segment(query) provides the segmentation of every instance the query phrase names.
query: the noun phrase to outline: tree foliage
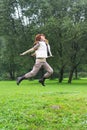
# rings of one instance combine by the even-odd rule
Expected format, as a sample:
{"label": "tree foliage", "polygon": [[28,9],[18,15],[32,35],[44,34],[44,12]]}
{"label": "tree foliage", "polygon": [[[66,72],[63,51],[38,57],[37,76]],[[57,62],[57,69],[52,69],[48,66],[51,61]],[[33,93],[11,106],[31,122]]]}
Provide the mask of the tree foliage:
{"label": "tree foliage", "polygon": [[69,74],[69,78],[68,82],[71,83],[73,77],[73,73],[78,71],[75,70],[78,70],[80,65],[86,66],[86,60],[87,62],[86,54],[87,46],[86,42],[87,36],[87,1],[85,0],[32,0],[1,0],[0,3],[0,47],[1,45],[0,52],[0,61],[1,59],[0,66],[2,72],[0,72],[2,74],[3,72],[9,75],[11,79],[15,79],[16,76],[25,72],[30,70],[32,65],[33,65],[34,61],[29,55],[24,57],[24,58],[19,56],[20,53],[31,47],[32,47],[34,40],[35,35],[38,33],[44,33],[47,37],[51,45],[52,50],[54,57],[53,59],[49,59],[50,64],[51,63],[55,73],[57,73],[57,77],[59,78],[59,82],[62,82],[64,76],[64,72],[70,73]]}

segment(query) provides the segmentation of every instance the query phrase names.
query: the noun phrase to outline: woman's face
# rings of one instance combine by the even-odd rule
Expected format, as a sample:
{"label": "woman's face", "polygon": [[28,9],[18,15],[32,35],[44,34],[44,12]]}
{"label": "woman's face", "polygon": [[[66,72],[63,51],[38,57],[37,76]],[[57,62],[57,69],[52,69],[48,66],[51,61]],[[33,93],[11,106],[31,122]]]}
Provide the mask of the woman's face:
{"label": "woman's face", "polygon": [[41,35],[41,40],[44,41],[46,40],[44,35]]}

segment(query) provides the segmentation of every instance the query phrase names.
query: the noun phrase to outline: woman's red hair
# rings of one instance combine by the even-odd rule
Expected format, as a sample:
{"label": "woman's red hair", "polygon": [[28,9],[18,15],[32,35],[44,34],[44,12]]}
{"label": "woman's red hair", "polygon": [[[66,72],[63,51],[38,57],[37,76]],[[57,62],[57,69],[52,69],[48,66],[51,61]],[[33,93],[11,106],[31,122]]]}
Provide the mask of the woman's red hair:
{"label": "woman's red hair", "polygon": [[38,34],[35,36],[35,40],[34,44],[36,44],[41,40],[41,36],[46,36],[43,34]]}

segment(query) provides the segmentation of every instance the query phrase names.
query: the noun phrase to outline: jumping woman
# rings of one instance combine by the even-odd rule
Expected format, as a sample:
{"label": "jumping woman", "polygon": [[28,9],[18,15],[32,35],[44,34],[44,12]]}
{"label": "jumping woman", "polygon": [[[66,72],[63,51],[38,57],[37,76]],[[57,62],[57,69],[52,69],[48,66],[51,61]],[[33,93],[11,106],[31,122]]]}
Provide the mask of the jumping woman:
{"label": "jumping woman", "polygon": [[41,67],[42,67],[47,71],[43,76],[40,80],[39,78],[39,83],[41,83],[44,87],[45,85],[45,79],[49,78],[53,73],[53,70],[51,66],[47,63],[46,58],[51,57],[52,55],[50,48],[50,46],[47,39],[46,39],[44,34],[37,34],[35,37],[34,47],[33,47],[26,51],[20,54],[22,56],[27,54],[28,53],[35,52],[35,54],[36,60],[32,70],[24,75],[20,77],[17,78],[17,85],[19,85],[22,80],[33,77],[37,74]]}

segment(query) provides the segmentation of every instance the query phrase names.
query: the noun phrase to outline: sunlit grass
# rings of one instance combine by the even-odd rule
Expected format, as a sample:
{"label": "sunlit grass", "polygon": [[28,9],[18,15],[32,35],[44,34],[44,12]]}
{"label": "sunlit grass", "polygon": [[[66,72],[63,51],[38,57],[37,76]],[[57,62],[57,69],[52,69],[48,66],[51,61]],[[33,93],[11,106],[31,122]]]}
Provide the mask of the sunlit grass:
{"label": "sunlit grass", "polygon": [[47,80],[46,83],[46,87],[41,86],[38,82],[37,80],[33,81],[24,81],[19,85],[21,86],[17,86],[15,81],[1,81],[0,84],[0,130],[86,130],[87,128],[87,79],[73,80],[72,84],[67,84],[67,79],[65,79],[62,84],[59,84],[57,80]]}

